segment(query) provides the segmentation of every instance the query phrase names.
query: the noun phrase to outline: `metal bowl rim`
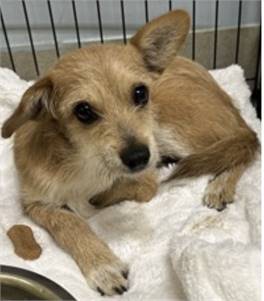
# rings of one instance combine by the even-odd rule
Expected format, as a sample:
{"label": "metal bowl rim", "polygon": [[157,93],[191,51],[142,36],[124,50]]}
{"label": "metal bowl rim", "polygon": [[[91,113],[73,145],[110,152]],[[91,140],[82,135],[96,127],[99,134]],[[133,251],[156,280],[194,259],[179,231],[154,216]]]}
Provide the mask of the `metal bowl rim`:
{"label": "metal bowl rim", "polygon": [[71,294],[58,284],[44,276],[30,270],[26,270],[22,268],[5,265],[1,265],[0,268],[0,274],[7,275],[11,276],[9,275],[15,276],[21,280],[24,280],[30,282],[28,283],[36,284],[46,290],[56,295],[63,300],[76,300]]}

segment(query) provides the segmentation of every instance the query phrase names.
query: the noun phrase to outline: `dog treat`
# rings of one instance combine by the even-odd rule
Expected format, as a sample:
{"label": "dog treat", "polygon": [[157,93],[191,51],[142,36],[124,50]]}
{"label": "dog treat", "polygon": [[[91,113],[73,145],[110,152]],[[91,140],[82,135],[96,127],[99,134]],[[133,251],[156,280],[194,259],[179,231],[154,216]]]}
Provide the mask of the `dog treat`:
{"label": "dog treat", "polygon": [[34,237],[33,233],[30,227],[25,225],[14,225],[8,230],[7,234],[14,246],[14,250],[17,255],[22,258],[26,260],[32,260],[36,259],[40,256],[42,251],[40,246],[36,241]]}

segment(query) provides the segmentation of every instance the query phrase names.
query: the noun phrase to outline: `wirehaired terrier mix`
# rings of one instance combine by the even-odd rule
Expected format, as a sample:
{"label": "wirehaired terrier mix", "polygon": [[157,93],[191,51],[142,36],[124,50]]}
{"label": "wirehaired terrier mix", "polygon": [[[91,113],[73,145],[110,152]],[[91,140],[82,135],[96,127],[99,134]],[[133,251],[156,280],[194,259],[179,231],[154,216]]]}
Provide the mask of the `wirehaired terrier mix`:
{"label": "wirehaired terrier mix", "polygon": [[[49,231],[59,245],[70,253],[77,263],[91,287],[106,295],[121,294],[128,288],[128,268],[89,227],[83,218],[87,216],[88,201],[99,207],[130,199],[147,203],[156,193],[158,186],[156,166],[162,162],[179,161],[170,179],[175,179],[211,174],[215,177],[209,182],[202,201],[206,206],[220,210],[233,201],[237,181],[256,155],[259,145],[255,134],[244,121],[228,96],[203,67],[187,59],[175,56],[189,34],[189,15],[181,10],[176,10],[155,19],[141,28],[126,45],[99,45],[77,50],[61,58],[54,67],[25,92],[18,107],[2,127],[2,136],[7,139],[16,131],[14,146],[15,160],[21,187],[21,197],[24,210],[34,221]],[[65,210],[66,205],[72,210]]]}

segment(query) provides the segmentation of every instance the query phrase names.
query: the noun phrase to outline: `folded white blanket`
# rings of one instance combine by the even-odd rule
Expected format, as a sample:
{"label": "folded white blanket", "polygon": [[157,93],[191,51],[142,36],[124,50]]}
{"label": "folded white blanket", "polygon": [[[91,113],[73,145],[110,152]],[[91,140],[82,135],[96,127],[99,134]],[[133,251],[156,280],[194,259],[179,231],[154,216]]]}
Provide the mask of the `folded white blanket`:
{"label": "folded white blanket", "polygon": [[[122,296],[102,297],[88,287],[77,266],[70,256],[58,247],[46,231],[36,225],[23,215],[20,207],[18,186],[12,151],[12,139],[6,140],[0,138],[0,264],[7,264],[33,270],[46,276],[63,286],[78,300],[135,300],[218,301],[260,301],[260,270],[261,220],[260,189],[261,185],[260,168],[260,158],[249,168],[240,180],[235,198],[236,202],[223,211],[219,212],[203,207],[200,202],[209,177],[202,177],[182,183],[172,182],[161,187],[158,195],[149,204],[140,204],[128,201],[102,210],[89,220],[90,225],[110,246],[118,256],[130,265],[130,290]],[[246,84],[242,69],[234,65],[224,69],[211,72],[215,79],[232,97],[235,103],[248,123],[257,133],[260,139],[260,123],[249,100],[250,92]],[[23,81],[14,72],[0,67],[0,126],[18,103],[22,94],[31,83]],[[34,261],[26,261],[16,256],[6,232],[12,225],[20,223],[31,226],[36,238],[43,250],[41,257]],[[169,171],[163,170],[165,174]]]}

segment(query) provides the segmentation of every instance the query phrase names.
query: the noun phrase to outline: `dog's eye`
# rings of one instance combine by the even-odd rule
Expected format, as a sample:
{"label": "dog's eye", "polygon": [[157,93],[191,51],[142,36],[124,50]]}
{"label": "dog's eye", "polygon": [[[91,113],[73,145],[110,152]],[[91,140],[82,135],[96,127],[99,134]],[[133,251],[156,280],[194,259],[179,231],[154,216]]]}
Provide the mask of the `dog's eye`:
{"label": "dog's eye", "polygon": [[149,98],[149,94],[148,89],[145,85],[141,84],[141,85],[136,86],[133,91],[133,98],[135,105],[139,106],[143,106],[147,104]]}
{"label": "dog's eye", "polygon": [[89,124],[90,124],[97,120],[99,117],[92,109],[90,105],[86,102],[81,102],[77,104],[74,109],[74,113],[78,120],[84,123]]}

